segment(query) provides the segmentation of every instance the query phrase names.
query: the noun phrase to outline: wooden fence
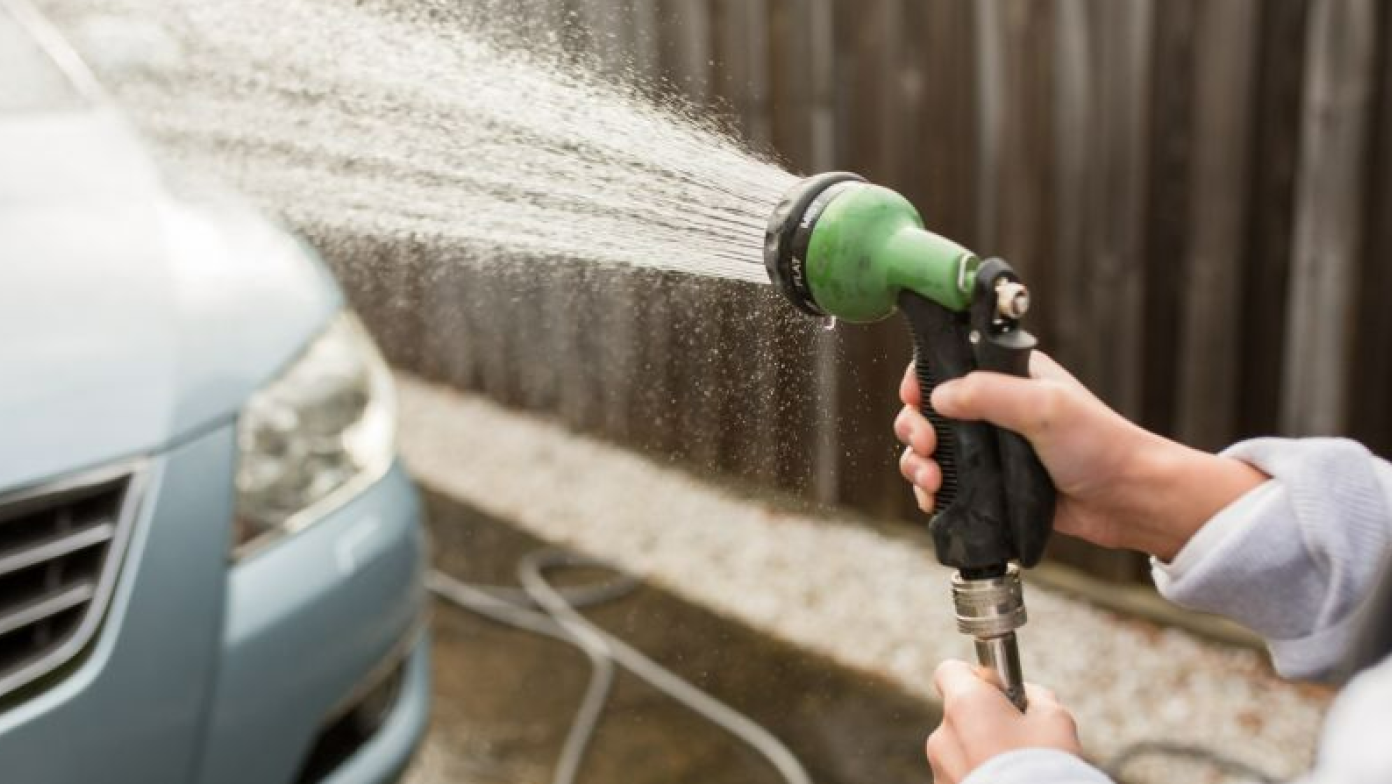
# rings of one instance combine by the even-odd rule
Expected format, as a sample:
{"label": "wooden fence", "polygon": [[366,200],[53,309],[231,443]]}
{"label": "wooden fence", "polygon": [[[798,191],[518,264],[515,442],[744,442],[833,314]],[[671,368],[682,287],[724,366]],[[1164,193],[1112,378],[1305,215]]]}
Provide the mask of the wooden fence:
{"label": "wooden fence", "polygon": [[[911,197],[932,227],[982,252],[1009,258],[1032,285],[1037,307],[1031,318],[1044,346],[1111,404],[1147,426],[1208,449],[1257,434],[1351,434],[1386,455],[1392,447],[1392,255],[1392,9],[1373,0],[570,0],[534,3],[536,13],[557,22],[574,57],[617,74],[629,66],[732,118],[751,145],[773,149],[797,171],[850,168]],[[790,313],[771,291],[739,284],[561,264],[549,275],[520,274],[462,257],[441,265],[450,248],[411,248],[363,237],[329,246],[396,258],[399,279],[348,278],[352,295],[377,328],[395,361],[419,372],[529,408],[552,412],[575,427],[693,465],[884,515],[917,519],[894,467],[894,390],[910,349],[898,323],[826,332]],[[1117,580],[1138,577],[1142,561],[1064,543],[1055,554]]]}

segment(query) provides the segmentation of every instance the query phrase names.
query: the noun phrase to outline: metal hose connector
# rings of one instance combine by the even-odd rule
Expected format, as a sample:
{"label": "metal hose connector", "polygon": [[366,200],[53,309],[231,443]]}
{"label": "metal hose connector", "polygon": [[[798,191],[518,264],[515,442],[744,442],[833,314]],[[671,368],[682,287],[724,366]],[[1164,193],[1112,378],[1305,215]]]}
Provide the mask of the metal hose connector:
{"label": "metal hose connector", "polygon": [[1003,575],[984,578],[965,578],[959,572],[952,577],[952,592],[959,631],[973,638],[979,663],[986,669],[1013,704],[1023,712],[1028,705],[1019,657],[1015,630],[1026,623],[1027,616],[1018,566],[1011,564]]}
{"label": "metal hose connector", "polygon": [[978,638],[994,638],[1012,632],[1027,622],[1027,616],[1018,566],[1011,564],[1003,575],[988,578],[968,579],[957,573],[952,577],[952,592],[959,632]]}

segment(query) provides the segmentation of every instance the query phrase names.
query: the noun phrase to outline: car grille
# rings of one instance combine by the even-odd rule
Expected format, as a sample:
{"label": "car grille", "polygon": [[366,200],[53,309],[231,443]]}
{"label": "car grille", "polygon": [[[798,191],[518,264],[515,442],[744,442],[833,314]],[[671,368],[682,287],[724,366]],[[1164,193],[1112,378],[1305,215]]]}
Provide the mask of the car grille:
{"label": "car grille", "polygon": [[127,465],[0,496],[0,701],[7,703],[41,678],[50,675],[81,653],[99,626],[113,588],[138,501],[141,472]]}

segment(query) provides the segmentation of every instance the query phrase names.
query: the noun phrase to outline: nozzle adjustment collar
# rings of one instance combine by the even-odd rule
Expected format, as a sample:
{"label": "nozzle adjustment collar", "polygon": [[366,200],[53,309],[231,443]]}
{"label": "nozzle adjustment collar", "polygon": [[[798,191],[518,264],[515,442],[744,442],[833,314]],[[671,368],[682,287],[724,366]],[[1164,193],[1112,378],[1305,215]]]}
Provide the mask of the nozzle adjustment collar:
{"label": "nozzle adjustment collar", "polygon": [[787,192],[775,208],[766,229],[764,259],[769,278],[798,309],[815,316],[827,315],[816,303],[811,293],[806,270],[806,245],[816,216],[807,214],[810,206],[830,187],[842,182],[866,182],[862,176],[847,172],[827,172],[803,179]]}

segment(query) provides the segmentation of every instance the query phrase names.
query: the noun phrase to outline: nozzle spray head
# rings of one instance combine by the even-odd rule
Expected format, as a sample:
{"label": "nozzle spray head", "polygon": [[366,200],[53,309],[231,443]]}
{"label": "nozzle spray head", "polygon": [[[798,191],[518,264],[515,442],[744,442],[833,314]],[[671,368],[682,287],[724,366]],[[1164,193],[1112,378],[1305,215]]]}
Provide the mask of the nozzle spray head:
{"label": "nozzle spray head", "polygon": [[894,313],[899,293],[907,288],[956,312],[970,307],[979,258],[958,244],[924,229],[920,215],[906,199],[889,189],[870,184],[858,175],[844,172],[830,172],[806,178],[788,191],[773,212],[765,235],[765,263],[771,280],[797,308],[816,316],[834,316],[849,322],[872,322]]}

